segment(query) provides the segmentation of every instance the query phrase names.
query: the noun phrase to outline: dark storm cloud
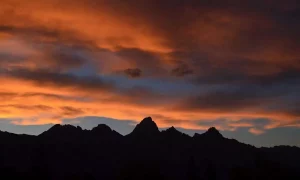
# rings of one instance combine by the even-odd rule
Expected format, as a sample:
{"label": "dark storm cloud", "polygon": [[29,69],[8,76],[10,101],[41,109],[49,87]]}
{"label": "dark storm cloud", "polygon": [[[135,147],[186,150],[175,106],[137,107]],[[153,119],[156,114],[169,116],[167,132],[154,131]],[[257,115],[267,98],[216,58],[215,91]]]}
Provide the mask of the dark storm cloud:
{"label": "dark storm cloud", "polygon": [[43,53],[42,57],[38,56],[38,57],[27,55],[22,55],[16,54],[19,52],[1,53],[0,56],[0,64],[5,62],[6,64],[13,65],[17,63],[20,65],[28,63],[34,63],[38,66],[47,66],[50,68],[57,68],[62,69],[77,68],[82,66],[88,62],[88,54],[97,49],[92,41],[80,39],[79,34],[71,31],[54,29],[50,29],[46,26],[38,26],[38,25],[30,27],[21,27],[5,25],[1,25],[0,28],[0,32],[5,33],[16,36],[21,39],[30,43],[32,47],[37,48],[37,50]]}
{"label": "dark storm cloud", "polygon": [[24,21],[28,21],[32,23],[28,26],[24,26],[10,25],[7,23],[8,25],[0,25],[0,33],[6,33],[10,35],[14,35],[23,38],[23,39],[32,43],[50,44],[64,44],[74,48],[78,48],[95,49],[96,47],[95,42],[89,39],[84,39],[80,37],[80,33],[67,29],[52,28],[45,25],[37,24],[34,20],[27,17],[26,17]]}
{"label": "dark storm cloud", "polygon": [[299,103],[295,104],[294,106],[290,107],[284,107],[280,109],[277,109],[280,111],[281,110],[285,113],[289,115],[296,116],[296,117],[300,117],[300,112]]}
{"label": "dark storm cloud", "polygon": [[274,100],[284,92],[284,89],[275,89],[271,92],[272,88],[269,90],[262,87],[254,86],[228,86],[224,85],[223,89],[219,89],[214,91],[212,91],[198,95],[192,96],[187,100],[179,106],[187,110],[196,110],[218,112],[231,112],[249,109],[247,108],[259,107],[263,108],[264,105],[272,104]]}
{"label": "dark storm cloud", "polygon": [[85,54],[86,54],[86,49],[82,49],[78,48],[70,47],[62,45],[56,44],[57,45],[46,46],[42,48],[46,49],[47,47],[46,54],[47,52],[49,58],[52,59],[47,63],[51,63],[58,68],[77,68],[82,66],[89,61],[88,60],[88,59]]}
{"label": "dark storm cloud", "polygon": [[1,67],[6,66],[10,64],[19,64],[26,60],[27,57],[21,56],[22,55],[17,55],[12,53],[2,52],[0,52],[0,65],[3,66]]}
{"label": "dark storm cloud", "polygon": [[81,109],[68,106],[64,106],[62,107],[61,108],[62,112],[63,110],[62,114],[66,116],[76,116],[84,114],[84,110]]}
{"label": "dark storm cloud", "polygon": [[112,82],[107,82],[102,79],[99,77],[82,77],[70,74],[51,71],[43,69],[36,70],[18,69],[19,70],[8,71],[6,74],[9,76],[15,77],[15,78],[33,82],[39,85],[39,86],[42,85],[58,87],[66,87],[75,88],[98,91],[105,90],[109,90],[113,89],[114,86]]}
{"label": "dark storm cloud", "polygon": [[130,68],[125,70],[124,69],[124,73],[129,77],[133,78],[137,78],[142,76],[142,71],[138,68]]}
{"label": "dark storm cloud", "polygon": [[[130,0],[125,2],[117,1],[114,3],[107,3],[114,9],[120,9],[119,13],[130,15],[134,17],[137,16],[141,18],[152,28],[162,34],[169,37],[169,41],[173,41],[174,45],[182,47],[182,45],[190,47],[189,45],[196,43],[193,39],[185,40],[190,36],[184,33],[184,28],[200,20],[201,21],[216,27],[223,28],[228,24],[222,22],[218,22],[214,17],[206,16],[208,12],[235,15],[242,15],[247,16],[254,15],[256,12],[263,17],[267,9],[275,10],[280,9],[279,3],[274,3],[275,5],[258,1],[248,1],[244,2],[236,1],[225,2],[215,1],[210,2],[206,1],[172,1],[168,0],[163,2],[143,1]],[[131,7],[129,8],[120,8],[122,7]],[[290,4],[288,2],[284,4]]]}
{"label": "dark storm cloud", "polygon": [[193,78],[193,82],[199,84],[222,84],[243,85],[247,84],[252,85],[257,85],[261,86],[276,85],[291,84],[296,86],[300,79],[300,71],[299,71],[295,69],[282,69],[282,71],[269,74],[249,74],[249,72],[245,71],[242,72],[243,67],[239,67],[235,67],[238,69],[228,68],[215,68],[209,69],[209,66],[206,71],[202,72],[202,74],[199,74]]}
{"label": "dark storm cloud", "polygon": [[282,112],[285,114],[297,117],[299,120],[300,118],[300,104],[299,89],[298,92],[292,93],[285,96],[278,101],[282,103],[279,103],[266,109],[266,111],[273,112]]}
{"label": "dark storm cloud", "polygon": [[192,74],[195,72],[186,64],[182,63],[178,65],[179,66],[175,68],[171,71],[172,75],[179,77],[181,77]]}
{"label": "dark storm cloud", "polygon": [[11,107],[9,108],[14,108],[22,110],[28,110],[33,111],[38,110],[43,111],[52,110],[53,108],[49,106],[43,105],[29,105],[15,104],[12,104],[8,105],[1,105],[0,108],[6,108]]}
{"label": "dark storm cloud", "polygon": [[27,36],[37,36],[50,37],[54,37],[56,38],[60,36],[60,32],[58,31],[52,30],[48,28],[44,27],[45,28],[39,27],[20,27],[9,25],[0,25],[0,32],[2,32],[10,34],[21,34]]}
{"label": "dark storm cloud", "polygon": [[260,83],[261,84],[292,84],[296,86],[294,87],[297,87],[300,81],[300,71],[297,69],[284,69],[284,70],[278,73],[275,73],[271,75],[261,76],[256,77],[256,82]]}
{"label": "dark storm cloud", "polygon": [[[175,49],[180,49],[186,51],[194,50],[195,51],[204,51],[210,56],[215,53],[224,54],[233,60],[242,57],[261,61],[273,59],[279,59],[282,58],[288,61],[281,61],[277,66],[298,62],[294,59],[299,57],[299,38],[298,34],[299,24],[295,19],[299,15],[295,1],[278,1],[271,3],[267,1],[234,1],[226,2],[214,1],[210,2],[206,1],[167,1],[156,3],[152,1],[125,1],[127,2],[116,1],[119,3],[107,3],[114,9],[120,9],[120,15],[125,15],[132,17],[138,17],[143,20],[147,27],[157,34],[166,38],[167,44]],[[122,8],[120,7],[131,7],[129,8]],[[265,63],[265,67],[269,66]]]}
{"label": "dark storm cloud", "polygon": [[135,65],[138,69],[142,71],[144,75],[149,76],[155,76],[165,74],[168,72],[164,69],[163,65],[164,66],[163,62],[160,56],[154,52],[146,51],[136,48],[119,48],[115,53],[125,61],[129,62],[131,64]]}
{"label": "dark storm cloud", "polygon": [[120,98],[128,102],[133,102],[142,106],[142,105],[151,106],[157,105],[158,106],[167,103],[167,102],[172,96],[167,95],[160,92],[155,91],[153,88],[142,86],[136,86],[138,85],[127,88],[120,88],[118,91],[119,93],[123,95],[124,96]]}

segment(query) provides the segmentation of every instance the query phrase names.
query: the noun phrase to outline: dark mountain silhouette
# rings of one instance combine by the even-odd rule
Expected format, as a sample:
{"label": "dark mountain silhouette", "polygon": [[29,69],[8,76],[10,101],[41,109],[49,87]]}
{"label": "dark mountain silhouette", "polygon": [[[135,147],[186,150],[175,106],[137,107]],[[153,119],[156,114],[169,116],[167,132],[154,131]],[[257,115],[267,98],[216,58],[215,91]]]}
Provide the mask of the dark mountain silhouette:
{"label": "dark mountain silhouette", "polygon": [[300,147],[278,146],[271,148],[259,148],[239,142],[233,139],[226,139],[214,126],[202,134],[196,134],[192,137],[180,132],[173,127],[160,132],[155,122],[149,117],[141,121],[130,134],[123,136],[106,125],[101,124],[91,130],[86,130],[70,125],[56,125],[38,136],[18,135],[0,131],[0,176],[4,179],[46,179],[53,180],[68,179],[72,180],[81,179],[100,179],[127,180],[144,179],[207,180],[238,180],[245,179],[258,180],[279,179],[300,180]]}
{"label": "dark mountain silhouette", "polygon": [[214,127],[212,127],[208,129],[208,131],[200,135],[196,133],[195,136],[200,136],[205,137],[211,139],[222,139],[223,137],[221,133]]}
{"label": "dark mountain silhouette", "polygon": [[144,137],[151,138],[156,137],[158,136],[160,132],[159,129],[156,124],[152,119],[151,117],[148,117],[144,119],[138,124],[137,124],[132,133],[131,133],[127,136],[134,137],[132,136]]}

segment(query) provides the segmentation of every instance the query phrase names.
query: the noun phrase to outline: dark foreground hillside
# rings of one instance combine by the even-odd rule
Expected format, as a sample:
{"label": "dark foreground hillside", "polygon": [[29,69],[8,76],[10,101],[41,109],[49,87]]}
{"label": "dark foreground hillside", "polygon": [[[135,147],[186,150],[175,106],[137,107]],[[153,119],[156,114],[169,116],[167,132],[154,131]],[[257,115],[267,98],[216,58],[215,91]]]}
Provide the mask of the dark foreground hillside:
{"label": "dark foreground hillside", "polygon": [[79,127],[68,125],[56,125],[47,131],[38,136],[18,135],[0,131],[0,179],[27,179],[52,180],[68,179],[72,180],[81,179],[99,179],[107,180],[111,179],[126,180],[168,179],[181,180],[257,180],[274,180],[278,179],[295,180],[300,180],[300,148],[294,147],[281,146],[270,148],[259,148],[241,143],[235,140],[224,138],[217,129],[211,128],[203,134],[196,134],[192,137],[184,134],[172,127],[164,131],[160,132],[152,118],[146,118],[137,126],[130,135],[124,136],[104,125],[99,125],[91,130],[83,130]]}

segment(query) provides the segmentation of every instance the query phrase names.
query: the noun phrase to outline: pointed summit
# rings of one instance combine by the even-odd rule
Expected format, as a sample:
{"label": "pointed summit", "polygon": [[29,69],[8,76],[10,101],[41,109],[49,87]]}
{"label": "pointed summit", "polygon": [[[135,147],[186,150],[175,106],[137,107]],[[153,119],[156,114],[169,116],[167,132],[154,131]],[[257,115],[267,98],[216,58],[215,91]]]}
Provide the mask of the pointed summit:
{"label": "pointed summit", "polygon": [[173,134],[183,134],[177,130],[174,126],[173,126],[169,128],[164,131],[165,132]]}
{"label": "pointed summit", "polygon": [[173,131],[177,131],[177,129],[173,126],[172,126],[166,130]]}
{"label": "pointed summit", "polygon": [[179,131],[174,127],[173,126],[169,128],[163,131],[162,130],[162,135],[167,138],[170,139],[174,139],[179,138],[184,135],[183,133]]}
{"label": "pointed summit", "polygon": [[135,134],[142,135],[150,136],[159,134],[160,132],[156,124],[152,119],[151,117],[146,117],[148,118],[144,118],[135,128],[131,134]]}
{"label": "pointed summit", "polygon": [[210,127],[207,131],[207,132],[212,133],[219,133],[220,134],[218,130],[214,127]]}
{"label": "pointed summit", "polygon": [[141,124],[155,125],[156,127],[156,124],[152,119],[151,117],[147,117],[145,118],[138,124],[143,125]]}
{"label": "pointed summit", "polygon": [[222,134],[214,127],[210,127],[212,128],[209,128],[206,132],[202,134],[202,136],[206,136],[207,137],[216,139],[217,138],[223,138]]}

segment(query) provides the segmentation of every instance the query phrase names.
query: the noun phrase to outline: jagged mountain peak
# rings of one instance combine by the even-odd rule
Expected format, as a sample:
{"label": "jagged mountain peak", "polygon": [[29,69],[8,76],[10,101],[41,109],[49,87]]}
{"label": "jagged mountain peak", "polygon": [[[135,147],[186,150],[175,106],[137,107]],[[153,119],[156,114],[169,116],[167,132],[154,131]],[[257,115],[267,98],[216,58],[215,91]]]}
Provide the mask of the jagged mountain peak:
{"label": "jagged mountain peak", "polygon": [[156,124],[152,119],[151,117],[146,117],[148,118],[145,118],[138,124],[137,125],[131,134],[148,135],[155,135],[159,133],[160,133],[160,132],[157,125]]}
{"label": "jagged mountain peak", "polygon": [[192,138],[186,134],[183,133],[179,131],[174,127],[173,126],[169,128],[163,131],[162,130],[162,135],[165,137],[170,138],[176,141],[178,140],[182,140],[182,138],[185,138],[185,140],[190,139],[188,138]]}
{"label": "jagged mountain peak", "polygon": [[152,119],[151,117],[147,117],[145,118],[138,124],[143,125],[147,125],[145,124],[150,125],[151,124],[152,126],[154,123],[156,127],[156,124]]}
{"label": "jagged mountain peak", "polygon": [[173,126],[172,126],[166,130],[170,130],[175,131],[173,130],[177,131],[177,129]]}
{"label": "jagged mountain peak", "polygon": [[220,133],[215,127],[211,127],[206,131],[209,133],[215,133],[220,134]]}
{"label": "jagged mountain peak", "polygon": [[64,134],[68,135],[71,134],[75,134],[83,131],[81,127],[80,126],[76,126],[78,127],[68,124],[63,125],[59,124],[56,124],[53,126],[48,130],[42,133],[41,135],[59,135]]}
{"label": "jagged mountain peak", "polygon": [[215,127],[211,127],[202,135],[204,135],[215,138],[223,138],[223,136]]}
{"label": "jagged mountain peak", "polygon": [[202,134],[195,133],[193,137],[205,137],[213,139],[219,139],[223,138],[223,135],[214,127],[210,127],[207,131]]}
{"label": "jagged mountain peak", "polygon": [[183,134],[181,132],[177,130],[174,126],[173,126],[169,128],[164,131],[170,133],[175,133],[180,134],[178,133]]}

